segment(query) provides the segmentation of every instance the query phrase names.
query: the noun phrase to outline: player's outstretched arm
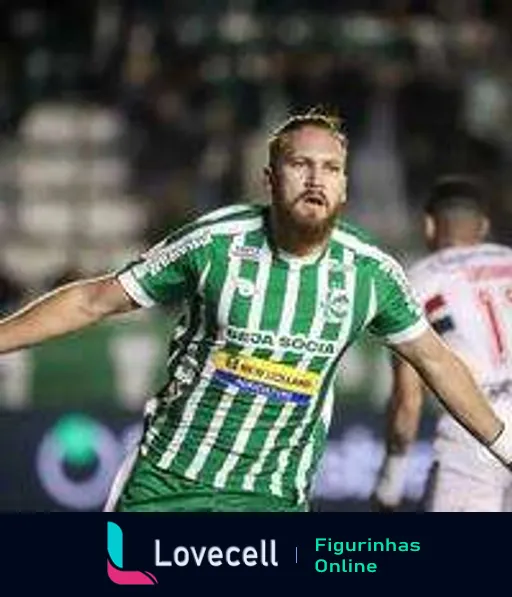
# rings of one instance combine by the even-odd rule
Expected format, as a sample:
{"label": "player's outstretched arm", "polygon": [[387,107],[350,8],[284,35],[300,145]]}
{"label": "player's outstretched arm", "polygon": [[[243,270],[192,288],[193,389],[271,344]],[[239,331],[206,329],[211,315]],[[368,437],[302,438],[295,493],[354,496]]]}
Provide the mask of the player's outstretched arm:
{"label": "player's outstretched arm", "polygon": [[18,349],[31,346],[41,342],[88,326],[110,315],[129,311],[138,308],[126,294],[121,285],[112,273],[106,276],[70,283],[44,295],[13,314],[0,321],[0,354]]}
{"label": "player's outstretched arm", "polygon": [[490,449],[507,466],[512,467],[512,429],[506,428],[504,424],[497,416],[466,365],[443,341],[433,330],[430,329],[416,339],[396,345],[394,349],[413,366],[426,384],[437,396],[449,412],[482,443]]}
{"label": "player's outstretched arm", "polygon": [[393,511],[399,506],[402,499],[406,478],[408,451],[416,437],[420,419],[423,397],[423,384],[417,373],[407,362],[400,358],[394,357],[392,362],[393,368],[393,383],[392,392],[387,409],[386,434],[386,452],[372,498],[372,509],[376,511]]}

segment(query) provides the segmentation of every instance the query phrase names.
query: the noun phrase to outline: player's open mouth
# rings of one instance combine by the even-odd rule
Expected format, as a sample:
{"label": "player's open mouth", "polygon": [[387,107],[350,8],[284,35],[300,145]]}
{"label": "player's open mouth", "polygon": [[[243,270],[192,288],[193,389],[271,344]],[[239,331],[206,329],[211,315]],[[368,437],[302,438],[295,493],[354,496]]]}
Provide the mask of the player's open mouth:
{"label": "player's open mouth", "polygon": [[303,196],[303,200],[307,203],[311,205],[320,206],[324,206],[326,205],[326,201],[324,197],[320,195],[308,194]]}

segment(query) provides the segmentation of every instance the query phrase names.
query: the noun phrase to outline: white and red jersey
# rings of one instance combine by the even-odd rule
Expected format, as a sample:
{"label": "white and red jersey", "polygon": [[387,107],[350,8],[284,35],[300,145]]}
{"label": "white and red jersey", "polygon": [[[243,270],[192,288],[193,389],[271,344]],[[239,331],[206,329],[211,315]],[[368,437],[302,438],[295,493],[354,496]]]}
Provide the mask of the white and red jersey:
{"label": "white and red jersey", "polygon": [[[494,411],[506,425],[512,425],[512,248],[489,243],[459,248],[449,248],[438,251],[416,263],[409,271],[411,282],[432,326],[469,366],[485,393],[492,402]],[[439,469],[430,511],[504,511],[503,495],[511,489],[511,473],[443,409],[438,422],[434,443],[434,453]]]}
{"label": "white and red jersey", "polygon": [[479,383],[487,389],[512,383],[512,249],[496,244],[485,243],[467,247],[442,249],[417,262],[409,271],[410,279],[433,327],[470,367]]}

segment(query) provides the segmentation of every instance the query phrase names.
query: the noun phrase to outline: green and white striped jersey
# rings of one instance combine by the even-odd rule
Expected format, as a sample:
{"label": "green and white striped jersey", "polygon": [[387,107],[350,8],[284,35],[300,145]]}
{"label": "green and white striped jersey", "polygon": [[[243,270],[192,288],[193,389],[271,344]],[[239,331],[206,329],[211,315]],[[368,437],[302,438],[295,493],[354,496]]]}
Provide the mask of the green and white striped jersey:
{"label": "green and white striped jersey", "polygon": [[306,500],[312,477],[324,447],[333,404],[332,382],[341,358],[348,346],[366,329],[392,344],[419,336],[428,326],[397,262],[366,239],[363,233],[343,222],[336,227],[325,251],[305,258],[294,257],[273,247],[268,232],[268,206],[234,206],[218,210],[175,232],[117,275],[125,290],[140,306],[181,303],[186,308],[172,339],[168,364],[170,382],[166,393],[148,403],[149,418],[140,452],[159,467],[219,489],[269,493],[301,503]]}

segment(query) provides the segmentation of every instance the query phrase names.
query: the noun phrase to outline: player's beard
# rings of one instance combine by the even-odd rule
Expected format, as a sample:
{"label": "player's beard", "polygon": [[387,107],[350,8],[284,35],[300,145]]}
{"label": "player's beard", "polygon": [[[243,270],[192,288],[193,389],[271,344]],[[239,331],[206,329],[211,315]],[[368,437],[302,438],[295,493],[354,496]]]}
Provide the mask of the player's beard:
{"label": "player's beard", "polygon": [[[327,213],[325,217],[321,219],[310,219],[299,215],[294,209],[277,197],[275,197],[273,203],[273,208],[275,212],[276,218],[283,230],[287,233],[299,238],[306,244],[320,244],[329,237],[339,217],[343,211],[343,204],[341,201]],[[299,196],[296,201],[301,199]]]}

